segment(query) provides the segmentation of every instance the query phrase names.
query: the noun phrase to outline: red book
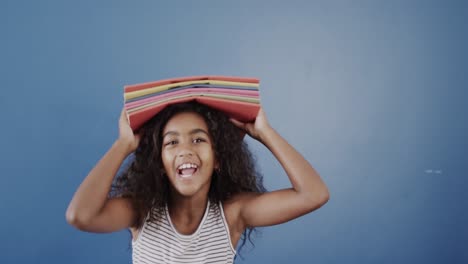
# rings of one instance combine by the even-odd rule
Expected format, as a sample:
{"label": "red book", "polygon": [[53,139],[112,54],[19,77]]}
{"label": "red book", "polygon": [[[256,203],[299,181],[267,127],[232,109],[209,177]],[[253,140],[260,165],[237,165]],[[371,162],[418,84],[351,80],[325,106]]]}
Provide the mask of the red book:
{"label": "red book", "polygon": [[[156,93],[149,97],[135,98],[133,101],[125,103],[125,107],[131,128],[135,131],[139,129],[143,124],[156,115],[162,110],[169,105],[191,101],[195,101],[220,111],[233,118],[243,122],[250,122],[254,121],[260,108],[258,91],[249,91],[233,88],[197,87],[192,87],[185,89],[165,90],[164,92]],[[210,80],[234,82],[241,82],[258,85],[259,80],[254,78],[249,78],[222,76],[195,76],[191,77],[176,78],[140,84],[125,86],[125,93],[148,90],[158,86],[182,82],[202,80]]]}

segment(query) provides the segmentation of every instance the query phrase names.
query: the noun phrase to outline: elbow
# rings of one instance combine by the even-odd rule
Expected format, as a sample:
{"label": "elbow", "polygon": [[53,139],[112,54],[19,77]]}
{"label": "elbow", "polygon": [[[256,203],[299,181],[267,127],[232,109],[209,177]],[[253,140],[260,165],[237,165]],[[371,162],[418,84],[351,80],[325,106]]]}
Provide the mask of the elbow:
{"label": "elbow", "polygon": [[316,196],[313,202],[312,200],[312,204],[313,204],[319,208],[326,204],[329,201],[330,197],[328,190],[325,190],[316,195]]}
{"label": "elbow", "polygon": [[319,191],[313,193],[306,198],[305,198],[308,210],[306,211],[311,212],[320,208],[328,202],[330,198],[330,195],[328,189],[323,190]]}
{"label": "elbow", "polygon": [[325,185],[323,189],[320,193],[322,194],[320,194],[320,198],[323,203],[324,204],[328,202],[330,198],[330,193],[327,187]]}
{"label": "elbow", "polygon": [[87,222],[86,218],[81,215],[75,210],[68,208],[65,215],[66,220],[68,224],[80,230],[83,230],[85,227]]}
{"label": "elbow", "polygon": [[72,210],[73,209],[68,208],[65,214],[65,218],[68,224],[72,226],[76,227],[79,223],[78,217],[76,211]]}
{"label": "elbow", "polygon": [[320,199],[321,205],[322,206],[328,202],[330,198],[330,195],[328,189],[321,195]]}

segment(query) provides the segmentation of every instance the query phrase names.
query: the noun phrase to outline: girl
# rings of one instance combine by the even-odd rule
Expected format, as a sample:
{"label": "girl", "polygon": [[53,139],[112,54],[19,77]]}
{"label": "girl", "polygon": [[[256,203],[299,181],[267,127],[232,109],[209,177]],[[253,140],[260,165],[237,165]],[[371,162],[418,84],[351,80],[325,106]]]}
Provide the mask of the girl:
{"label": "girl", "polygon": [[[233,263],[238,243],[242,237],[242,245],[255,227],[275,225],[283,223],[308,213],[324,205],[329,199],[328,189],[312,166],[270,126],[261,108],[254,123],[243,123],[229,118],[222,113],[195,102],[168,106],[144,125],[138,134],[134,134],[123,110],[119,122],[119,137],[110,149],[86,177],[76,192],[66,212],[67,222],[79,229],[92,232],[111,232],[129,228],[132,234],[133,263]],[[243,140],[244,132],[264,144],[279,161],[291,181],[293,187],[265,193],[260,176],[255,173],[252,157]],[[112,184],[114,178],[124,159],[133,151],[135,156],[129,168]]]}

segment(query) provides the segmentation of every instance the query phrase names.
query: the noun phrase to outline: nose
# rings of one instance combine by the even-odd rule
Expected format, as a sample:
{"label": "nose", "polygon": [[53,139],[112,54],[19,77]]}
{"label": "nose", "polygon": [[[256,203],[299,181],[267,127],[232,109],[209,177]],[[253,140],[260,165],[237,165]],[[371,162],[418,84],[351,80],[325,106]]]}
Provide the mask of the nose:
{"label": "nose", "polygon": [[191,144],[181,144],[181,146],[180,150],[177,155],[179,157],[184,157],[189,156],[189,157],[193,156],[193,151],[190,145]]}

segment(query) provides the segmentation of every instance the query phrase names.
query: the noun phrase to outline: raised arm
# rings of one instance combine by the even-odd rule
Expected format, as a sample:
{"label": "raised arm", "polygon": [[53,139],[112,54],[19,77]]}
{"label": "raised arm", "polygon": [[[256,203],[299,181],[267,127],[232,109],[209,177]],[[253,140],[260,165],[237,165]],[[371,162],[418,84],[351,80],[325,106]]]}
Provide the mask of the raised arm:
{"label": "raised arm", "polygon": [[66,212],[66,219],[68,223],[83,231],[96,232],[111,232],[130,227],[133,225],[136,218],[136,214],[131,205],[130,201],[125,198],[120,198],[108,199],[108,195],[114,178],[119,168],[126,157],[138,147],[139,135],[134,135],[128,123],[124,110],[122,111],[119,121],[119,137],[107,152],[90,172],[78,188],[71,201]]}
{"label": "raised arm", "polygon": [[254,123],[242,123],[235,120],[231,120],[235,125],[244,130],[251,136],[264,144],[273,154],[282,166],[289,178],[293,188],[279,190],[262,194],[249,194],[241,195],[238,200],[239,208],[239,214],[242,228],[248,227],[265,226],[283,223],[315,210],[319,208],[327,202],[329,198],[329,194],[328,189],[318,174],[307,160],[298,152],[282,137],[269,125],[264,111],[260,109],[259,113]]}

